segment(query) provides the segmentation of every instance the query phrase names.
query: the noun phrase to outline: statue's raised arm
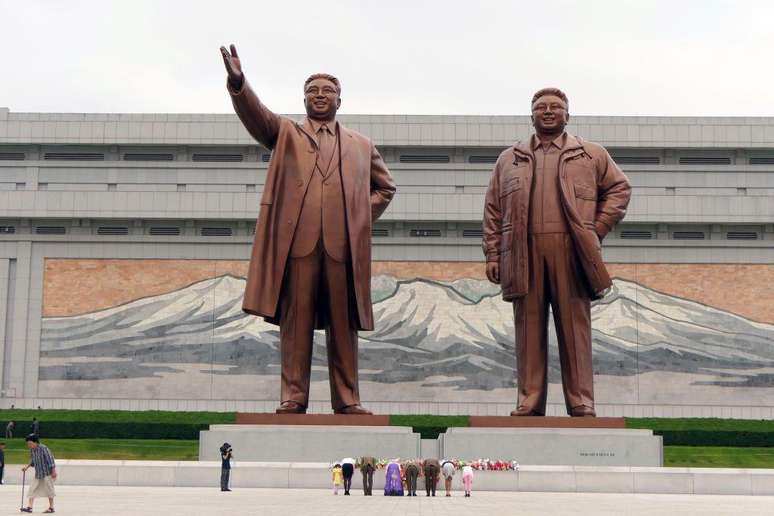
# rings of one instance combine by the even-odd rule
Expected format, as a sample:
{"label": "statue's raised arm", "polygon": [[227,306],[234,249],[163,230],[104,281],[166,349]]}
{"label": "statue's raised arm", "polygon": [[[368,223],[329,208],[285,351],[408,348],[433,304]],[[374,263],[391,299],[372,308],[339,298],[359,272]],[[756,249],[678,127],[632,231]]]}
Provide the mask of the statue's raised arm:
{"label": "statue's raised arm", "polygon": [[231,43],[230,51],[221,45],[220,50],[228,76],[227,87],[232,99],[235,111],[243,123],[248,132],[258,141],[273,150],[279,132],[280,122],[280,117],[271,111],[263,105],[244,77],[240,58],[235,45]]}
{"label": "statue's raised arm", "polygon": [[241,63],[235,45],[231,43],[230,48],[230,53],[225,46],[221,46],[220,49],[228,76],[229,85],[236,91],[240,90],[243,84],[244,79],[244,75],[241,68]]}

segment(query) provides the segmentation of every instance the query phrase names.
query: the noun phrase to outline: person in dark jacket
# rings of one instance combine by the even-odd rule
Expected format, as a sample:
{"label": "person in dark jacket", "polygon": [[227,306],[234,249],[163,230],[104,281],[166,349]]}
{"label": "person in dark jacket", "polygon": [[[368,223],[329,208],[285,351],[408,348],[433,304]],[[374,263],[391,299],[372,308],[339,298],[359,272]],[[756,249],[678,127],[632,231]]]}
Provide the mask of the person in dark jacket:
{"label": "person in dark jacket", "polygon": [[357,467],[360,469],[363,479],[363,484],[364,496],[372,496],[374,472],[376,468],[376,459],[372,456],[361,456],[357,463]]}
{"label": "person in dark jacket", "polygon": [[438,459],[426,459],[423,466],[425,478],[425,484],[427,496],[435,496],[437,484],[441,467]]}
{"label": "person in dark jacket", "polygon": [[231,466],[230,462],[233,456],[233,451],[231,445],[226,442],[221,446],[220,451],[222,460],[221,477],[220,485],[221,487],[221,491],[226,492],[231,491],[229,487],[230,473]]}

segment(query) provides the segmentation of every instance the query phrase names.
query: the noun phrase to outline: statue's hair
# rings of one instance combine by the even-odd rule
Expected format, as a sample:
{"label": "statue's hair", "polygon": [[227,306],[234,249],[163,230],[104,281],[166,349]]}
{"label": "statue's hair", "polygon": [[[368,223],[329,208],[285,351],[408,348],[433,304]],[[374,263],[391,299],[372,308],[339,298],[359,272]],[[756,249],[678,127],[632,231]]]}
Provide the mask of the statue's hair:
{"label": "statue's hair", "polygon": [[536,92],[533,96],[531,103],[531,105],[535,103],[539,98],[545,95],[553,95],[558,97],[563,100],[569,110],[569,102],[567,96],[564,92],[557,88],[551,87],[543,88]]}
{"label": "statue's hair", "polygon": [[323,73],[315,73],[307,78],[304,84],[304,92],[306,89],[307,85],[311,82],[316,79],[323,79],[327,80],[331,82],[335,85],[337,92],[340,96],[341,92],[341,85],[338,79],[334,76],[329,74]]}

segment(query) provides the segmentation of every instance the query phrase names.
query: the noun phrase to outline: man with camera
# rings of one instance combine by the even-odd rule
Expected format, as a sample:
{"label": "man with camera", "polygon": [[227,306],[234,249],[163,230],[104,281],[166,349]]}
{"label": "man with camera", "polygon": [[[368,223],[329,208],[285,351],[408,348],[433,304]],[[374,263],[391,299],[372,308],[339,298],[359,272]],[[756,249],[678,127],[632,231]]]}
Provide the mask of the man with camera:
{"label": "man with camera", "polygon": [[230,476],[230,472],[231,466],[230,462],[233,456],[232,453],[232,448],[230,444],[226,442],[220,447],[220,451],[222,459],[221,479],[220,483],[222,492],[232,491],[228,487]]}

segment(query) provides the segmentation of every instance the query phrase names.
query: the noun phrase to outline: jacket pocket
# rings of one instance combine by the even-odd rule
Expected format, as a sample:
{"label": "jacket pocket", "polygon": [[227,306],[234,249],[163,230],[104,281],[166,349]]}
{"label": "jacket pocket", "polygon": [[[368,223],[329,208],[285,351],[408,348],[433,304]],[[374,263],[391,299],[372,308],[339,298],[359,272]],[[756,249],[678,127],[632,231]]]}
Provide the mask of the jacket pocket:
{"label": "jacket pocket", "polygon": [[574,189],[576,198],[587,200],[596,201],[597,199],[596,188],[591,185],[583,183],[574,183]]}

